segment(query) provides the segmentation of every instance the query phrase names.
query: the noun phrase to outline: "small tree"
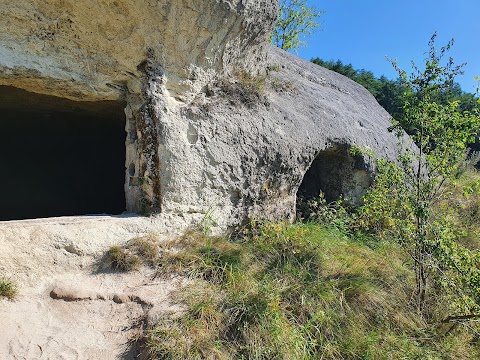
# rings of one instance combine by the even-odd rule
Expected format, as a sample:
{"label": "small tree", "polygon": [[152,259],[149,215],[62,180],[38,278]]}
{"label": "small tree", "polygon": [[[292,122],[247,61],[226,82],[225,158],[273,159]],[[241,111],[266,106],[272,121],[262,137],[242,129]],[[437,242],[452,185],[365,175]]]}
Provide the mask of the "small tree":
{"label": "small tree", "polygon": [[[424,70],[420,70],[414,64],[414,73],[409,76],[393,62],[404,84],[408,89],[404,106],[404,117],[393,122],[392,130],[396,131],[401,149],[395,162],[381,159],[377,161],[378,173],[375,180],[375,186],[366,194],[364,206],[360,209],[359,218],[361,225],[369,230],[387,232],[401,244],[411,258],[416,277],[415,302],[420,314],[427,315],[428,289],[432,282],[442,286],[455,297],[455,310],[463,314],[448,319],[463,319],[467,316],[475,317],[480,309],[480,252],[464,249],[456,243],[457,234],[447,217],[436,209],[437,204],[445,198],[449,185],[455,181],[460,169],[460,162],[466,155],[467,145],[473,141],[480,125],[478,113],[458,112],[458,100],[445,105],[440,105],[433,101],[439,91],[451,85],[455,75],[461,72],[462,66],[454,66],[452,58],[443,66],[441,60],[454,42],[450,42],[438,52],[434,48],[435,33],[429,44],[430,48]],[[409,140],[404,138],[404,129],[408,129],[415,146]]]}
{"label": "small tree", "polygon": [[316,28],[320,27],[319,17],[325,12],[314,7],[307,6],[307,0],[281,0],[279,14],[276,24],[271,36],[271,42],[275,45],[285,50],[297,50],[300,46],[304,46],[307,44],[302,39],[312,34]]}

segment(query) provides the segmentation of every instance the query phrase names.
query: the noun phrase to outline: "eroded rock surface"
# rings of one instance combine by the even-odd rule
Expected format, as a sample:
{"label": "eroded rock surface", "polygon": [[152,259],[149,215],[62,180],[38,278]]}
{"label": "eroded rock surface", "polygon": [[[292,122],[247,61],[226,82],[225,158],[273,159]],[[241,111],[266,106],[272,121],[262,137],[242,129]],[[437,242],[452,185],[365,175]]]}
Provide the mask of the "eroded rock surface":
{"label": "eroded rock surface", "polygon": [[240,63],[252,68],[263,62],[265,54],[259,46],[266,36],[276,15],[277,1],[257,0],[210,0],[206,1],[188,0],[81,0],[20,0],[16,1],[0,0],[0,84],[16,86],[30,91],[70,98],[88,100],[116,99],[124,94],[125,90],[136,93],[141,91],[142,65],[148,52],[153,56],[172,80],[169,84],[171,90],[180,93],[191,85],[191,80],[205,77],[204,82],[214,73],[227,71]]}
{"label": "eroded rock surface", "polygon": [[[229,225],[250,217],[292,218],[294,214],[296,195],[304,175],[320,152],[331,147],[356,145],[369,148],[378,155],[387,158],[394,158],[396,147],[396,137],[388,131],[390,116],[366,89],[343,76],[298,58],[274,47],[270,47],[267,66],[271,69],[267,78],[238,78],[212,86],[205,94],[200,94],[190,104],[173,106],[168,114],[164,114],[161,107],[155,107],[162,129],[160,159],[161,168],[160,175],[163,191],[162,204],[164,211],[184,213],[206,211],[201,209],[213,209],[215,218],[223,220]],[[372,165],[366,158],[364,171],[372,172]],[[358,198],[362,189],[352,189],[352,193]],[[365,179],[357,183],[369,183]],[[348,179],[344,183],[355,183]]]}

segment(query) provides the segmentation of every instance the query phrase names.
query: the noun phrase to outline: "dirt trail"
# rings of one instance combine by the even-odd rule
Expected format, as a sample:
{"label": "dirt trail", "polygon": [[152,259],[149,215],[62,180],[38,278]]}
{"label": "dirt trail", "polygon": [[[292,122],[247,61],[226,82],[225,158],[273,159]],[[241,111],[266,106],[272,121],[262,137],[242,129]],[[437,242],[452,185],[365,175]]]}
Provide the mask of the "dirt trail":
{"label": "dirt trail", "polygon": [[145,323],[154,321],[166,311],[177,311],[169,302],[169,294],[185,285],[185,281],[179,278],[167,279],[155,279],[153,271],[146,268],[131,273],[99,272],[98,261],[109,246],[116,244],[120,245],[134,237],[156,232],[162,240],[180,234],[194,219],[171,217],[144,218],[140,217],[129,217],[91,216],[5,222],[0,222],[0,276],[13,280],[18,285],[19,293],[14,301],[0,299],[0,359],[134,359],[139,354],[132,341],[138,335]]}

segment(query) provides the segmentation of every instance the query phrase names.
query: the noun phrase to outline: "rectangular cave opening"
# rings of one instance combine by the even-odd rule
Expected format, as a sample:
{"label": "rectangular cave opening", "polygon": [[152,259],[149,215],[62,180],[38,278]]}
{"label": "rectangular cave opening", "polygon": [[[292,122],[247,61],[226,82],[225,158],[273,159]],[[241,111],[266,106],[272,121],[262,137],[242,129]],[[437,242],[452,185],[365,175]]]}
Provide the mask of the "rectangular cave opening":
{"label": "rectangular cave opening", "polygon": [[0,124],[2,128],[0,146],[1,161],[0,168],[0,221],[66,216],[97,214],[120,214],[125,211],[125,124],[126,120],[124,112],[125,104],[119,101],[79,102],[57,97],[37,94],[7,86],[0,86]]}

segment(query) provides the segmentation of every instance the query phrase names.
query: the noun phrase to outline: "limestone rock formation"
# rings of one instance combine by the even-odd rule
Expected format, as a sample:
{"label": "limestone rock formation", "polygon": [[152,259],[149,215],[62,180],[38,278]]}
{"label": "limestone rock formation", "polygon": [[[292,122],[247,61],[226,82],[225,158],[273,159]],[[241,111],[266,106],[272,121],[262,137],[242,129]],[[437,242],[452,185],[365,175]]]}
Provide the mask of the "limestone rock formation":
{"label": "limestone rock formation", "polygon": [[[99,104],[124,102],[126,129],[125,153],[117,155],[124,158],[126,211],[140,213],[199,214],[217,222],[224,228],[240,224],[250,217],[290,218],[294,217],[297,195],[313,196],[323,191],[332,199],[342,194],[357,202],[370,180],[371,163],[350,157],[347,149],[354,144],[369,147],[380,155],[390,157],[395,150],[395,138],[387,131],[389,116],[363,87],[341,76],[265,44],[273,25],[278,5],[276,1],[240,0],[179,1],[167,0],[122,0],[82,1],[64,0],[0,2],[0,84],[5,94],[13,87],[27,90],[26,97],[35,99],[36,93],[49,96],[49,100],[28,101],[13,95],[14,108],[21,108],[23,103],[47,116],[56,104],[64,104],[59,111],[69,121],[76,111],[93,112],[99,120],[104,112],[95,112]],[[100,176],[98,170],[92,170],[92,176]],[[66,98],[79,104],[64,103]]]}

